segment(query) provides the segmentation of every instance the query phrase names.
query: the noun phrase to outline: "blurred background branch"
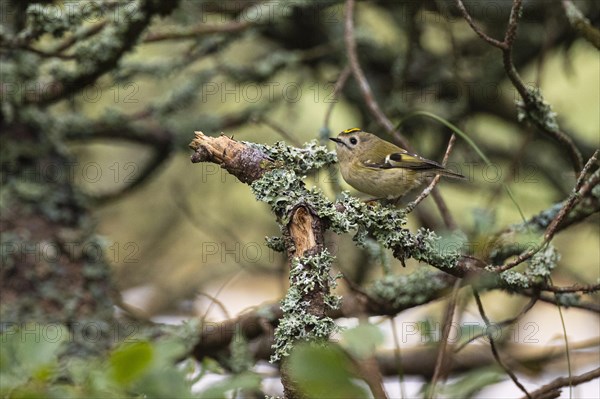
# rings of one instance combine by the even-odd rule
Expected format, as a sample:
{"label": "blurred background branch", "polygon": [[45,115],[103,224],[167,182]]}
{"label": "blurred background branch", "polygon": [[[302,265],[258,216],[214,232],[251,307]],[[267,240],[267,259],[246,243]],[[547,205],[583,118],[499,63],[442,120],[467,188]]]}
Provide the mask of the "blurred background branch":
{"label": "blurred background branch", "polygon": [[[92,324],[100,333],[93,342],[78,333],[70,353],[104,355],[98,364],[123,355],[113,328],[137,313],[136,338],[150,337],[155,354],[169,352],[155,347],[167,333],[151,330],[161,323],[178,324],[177,334],[188,337],[188,348],[167,356],[169,363],[193,352],[202,375],[228,374],[224,386],[248,398],[264,389],[275,395],[283,392],[246,380],[248,371],[264,382],[280,371],[272,367],[264,374],[255,359],[267,359],[272,353],[272,332],[283,314],[277,304],[288,289],[288,266],[280,248],[282,232],[270,209],[257,201],[248,188],[216,164],[202,163],[190,168],[187,147],[191,132],[201,129],[214,138],[224,131],[237,142],[302,144],[315,138],[322,143],[339,131],[355,126],[401,143],[466,175],[467,182],[442,182],[408,216],[405,232],[434,246],[425,252],[440,259],[408,258],[367,235],[358,247],[353,235],[324,232],[322,245],[337,259],[331,266],[347,282],[331,292],[342,297],[341,308],[325,314],[349,330],[334,336],[343,351],[319,351],[313,377],[334,378],[318,366],[328,364],[345,387],[361,376],[355,362],[371,365],[375,352],[383,380],[388,397],[401,380],[416,396],[424,381],[398,378],[399,371],[432,379],[442,333],[423,346],[431,331],[456,331],[443,310],[453,285],[461,277],[453,319],[464,333],[472,321],[480,328],[444,355],[450,380],[436,384],[436,393],[458,397],[481,393],[507,376],[494,363],[484,327],[497,324],[507,330],[536,326],[536,341],[556,351],[552,354],[524,355],[531,343],[521,336],[493,336],[500,357],[532,396],[554,395],[565,383],[566,372],[564,347],[553,341],[564,334],[554,316],[561,305],[570,341],[596,340],[585,349],[572,349],[575,383],[598,377],[586,367],[597,359],[598,275],[598,150],[599,143],[598,38],[600,3],[593,0],[563,0],[553,8],[544,0],[501,2],[393,1],[248,2],[187,0],[160,2],[152,0],[98,1],[7,0],[0,3],[0,143],[1,319],[3,333],[30,322],[67,324],[74,334]],[[340,191],[348,189],[333,167],[307,169],[298,174],[307,190],[315,185],[329,201],[346,201]],[[447,155],[452,131],[426,118],[402,119],[414,111],[429,111],[465,130],[493,163],[488,166],[459,138]],[[399,334],[401,366],[391,351],[390,333],[380,320],[392,315]],[[489,323],[485,322],[464,285],[477,285]],[[121,396],[141,392],[126,378],[113,382]],[[106,382],[120,373],[88,362],[81,370],[106,374]],[[47,385],[13,380],[25,396],[48,396],[28,389]],[[502,181],[512,189],[526,221],[499,188]],[[476,276],[499,278],[489,267],[513,266],[501,279],[477,281]],[[108,392],[81,385],[77,395],[109,396]],[[200,330],[184,332],[181,320],[200,320]],[[248,182],[260,172],[241,168],[238,177]],[[443,258],[461,254],[454,269],[442,264]],[[438,241],[428,241],[424,227],[434,231]],[[368,378],[374,390],[378,379],[375,373]],[[67,373],[63,381],[83,381]],[[19,371],[31,369],[12,359]],[[133,377],[149,376],[149,368]],[[125,314],[114,313],[120,303]],[[465,363],[457,356],[469,352]]]}

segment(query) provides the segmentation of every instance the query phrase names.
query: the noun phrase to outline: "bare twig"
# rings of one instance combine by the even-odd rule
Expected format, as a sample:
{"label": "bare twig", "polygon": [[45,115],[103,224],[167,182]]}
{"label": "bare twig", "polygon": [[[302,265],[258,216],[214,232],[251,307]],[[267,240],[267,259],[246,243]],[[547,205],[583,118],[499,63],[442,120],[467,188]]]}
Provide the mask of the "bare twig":
{"label": "bare twig", "polygon": [[596,164],[599,151],[597,150],[588,161],[582,170],[581,175],[577,182],[574,191],[548,226],[544,234],[544,239],[541,245],[533,247],[522,253],[514,260],[502,266],[495,269],[498,272],[506,271],[516,266],[529,259],[548,243],[556,233],[560,224],[577,203],[581,201],[583,197],[591,191],[600,181],[600,168],[583,184],[584,177],[594,164]]}
{"label": "bare twig", "polygon": [[408,143],[404,137],[397,133],[392,123],[381,110],[376,100],[369,84],[359,63],[358,59],[354,34],[354,17],[353,19],[355,0],[347,0],[345,6],[345,31],[344,35],[347,54],[354,78],[355,78],[363,95],[365,102],[371,113],[375,118],[379,125],[383,127],[387,133],[396,138],[404,148],[409,148]]}
{"label": "bare twig", "polygon": [[146,43],[169,40],[192,39],[204,35],[219,33],[225,33],[238,32],[248,28],[252,24],[248,21],[243,20],[241,21],[231,21],[221,24],[209,24],[203,23],[187,29],[183,30],[159,31],[148,33],[143,40]]}
{"label": "bare twig", "polygon": [[299,148],[302,144],[289,132],[284,127],[273,121],[264,115],[259,115],[253,118],[252,118],[254,122],[258,123],[262,123],[269,127],[291,143]]}
{"label": "bare twig", "polygon": [[395,363],[397,367],[397,372],[399,380],[400,390],[400,395],[401,399],[403,399],[407,397],[405,389],[404,378],[404,373],[401,355],[401,349],[394,317],[390,317],[389,319],[391,326],[394,343],[394,355]]}
{"label": "bare twig", "polygon": [[555,398],[561,395],[559,389],[568,385],[575,386],[592,380],[600,377],[600,367],[577,376],[571,377],[573,378],[561,377],[556,379],[536,390],[532,392],[530,397],[540,399]]}
{"label": "bare twig", "polygon": [[[512,55],[513,44],[516,37],[517,29],[523,6],[522,0],[513,0],[508,24],[503,41],[501,42],[486,35],[473,21],[461,0],[456,0],[457,5],[463,16],[477,35],[494,47],[501,49],[504,68],[508,77],[513,85],[519,93],[527,110],[536,110],[540,107],[532,92],[527,87],[519,75],[513,62]],[[557,127],[550,127],[545,123],[535,118],[530,118],[533,123],[536,127],[547,135],[553,138],[565,146],[568,152],[572,162],[574,170],[577,174],[581,169],[582,165],[582,158],[581,154],[570,137],[564,132]]]}
{"label": "bare twig", "polygon": [[600,291],[600,284],[586,285],[573,284],[575,285],[562,287],[556,286],[548,286],[539,289],[545,291],[549,291],[557,293],[568,293],[573,292],[590,293]]}
{"label": "bare twig", "polygon": [[572,27],[584,38],[598,49],[600,49],[600,30],[594,27],[590,22],[576,6],[571,0],[562,0],[563,7],[568,20]]}
{"label": "bare twig", "polygon": [[[526,290],[519,292],[519,294],[531,297],[535,297],[544,302],[550,303],[554,305],[567,307],[566,305],[556,298],[556,293],[549,295],[541,293],[536,290]],[[600,305],[597,301],[593,302],[583,302],[579,302],[571,303],[568,306],[569,307],[581,309],[600,314]]]}
{"label": "bare twig", "polygon": [[[532,297],[525,307],[516,315],[514,317],[498,322],[494,323],[495,326],[502,327],[510,325],[517,321],[531,309],[532,309],[537,302],[537,297]],[[468,340],[457,347],[454,351],[455,354],[459,352],[472,342],[480,338],[487,336],[487,332],[482,332],[482,333],[471,336]]]}
{"label": "bare twig", "polygon": [[[504,370],[509,376],[520,390],[525,393],[525,394],[528,399],[532,399],[532,397],[521,383],[516,376],[508,366],[506,366],[500,357],[496,346],[495,341],[491,333],[489,333],[489,328],[485,328],[488,333],[488,337],[493,355],[497,362]],[[487,327],[491,326],[486,314],[482,304],[481,299],[476,289],[472,287],[473,294],[480,314],[483,320]]]}
{"label": "bare twig", "polygon": [[493,46],[503,50],[506,48],[506,44],[500,41],[489,36],[478,26],[475,23],[463,4],[462,0],[456,0],[457,6],[462,14],[467,23],[468,23],[475,33],[488,43]]}
{"label": "bare twig", "polygon": [[[406,213],[410,213],[420,202],[428,196],[435,187],[439,181],[442,175],[436,175],[432,180],[430,184],[426,187],[416,199],[407,205],[405,209]],[[455,135],[452,134],[448,143],[446,151],[442,162],[442,166],[445,166],[451,152],[456,139]]]}
{"label": "bare twig", "polygon": [[326,112],[323,125],[324,127],[328,128],[331,115],[334,107],[337,102],[337,98],[339,94],[345,85],[347,80],[349,77],[352,71],[351,67],[348,64],[341,72],[334,86],[334,89],[332,94],[333,100],[329,105]]}
{"label": "bare twig", "polygon": [[450,300],[448,302],[444,319],[444,325],[440,342],[433,376],[428,390],[425,396],[430,399],[435,397],[435,390],[438,380],[444,376],[447,368],[446,362],[447,356],[448,339],[450,332],[458,295],[462,280],[458,279],[455,282]]}
{"label": "bare twig", "polygon": [[434,187],[431,194],[434,201],[437,206],[445,225],[447,229],[452,230],[456,230],[458,227],[456,223],[440,193],[437,187]]}

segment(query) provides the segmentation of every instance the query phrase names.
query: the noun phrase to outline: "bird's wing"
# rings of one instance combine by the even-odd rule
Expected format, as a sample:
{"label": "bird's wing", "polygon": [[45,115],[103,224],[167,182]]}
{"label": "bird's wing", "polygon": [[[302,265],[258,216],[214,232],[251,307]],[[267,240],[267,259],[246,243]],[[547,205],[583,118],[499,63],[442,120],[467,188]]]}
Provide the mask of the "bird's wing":
{"label": "bird's wing", "polygon": [[402,168],[407,169],[420,170],[443,169],[443,166],[434,161],[429,160],[418,155],[406,152],[395,152],[388,154],[385,158],[379,159],[370,159],[364,162],[364,165],[368,167],[381,169]]}

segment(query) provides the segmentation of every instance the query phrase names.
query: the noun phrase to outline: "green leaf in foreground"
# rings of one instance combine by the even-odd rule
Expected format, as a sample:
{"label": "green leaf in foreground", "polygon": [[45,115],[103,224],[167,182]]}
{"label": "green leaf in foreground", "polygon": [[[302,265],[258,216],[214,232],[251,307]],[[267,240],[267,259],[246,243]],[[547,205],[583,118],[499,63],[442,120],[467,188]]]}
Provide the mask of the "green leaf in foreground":
{"label": "green leaf in foreground", "polygon": [[150,343],[143,341],[130,344],[126,344],[112,353],[109,361],[111,368],[114,381],[122,385],[127,385],[142,375],[150,365],[154,356],[153,349]]}
{"label": "green leaf in foreground", "polygon": [[339,347],[331,345],[319,345],[303,344],[295,347],[290,356],[288,365],[292,380],[296,381],[298,386],[305,396],[313,398],[365,398],[370,397],[369,393],[357,383],[357,379],[350,371],[351,366],[349,358]]}

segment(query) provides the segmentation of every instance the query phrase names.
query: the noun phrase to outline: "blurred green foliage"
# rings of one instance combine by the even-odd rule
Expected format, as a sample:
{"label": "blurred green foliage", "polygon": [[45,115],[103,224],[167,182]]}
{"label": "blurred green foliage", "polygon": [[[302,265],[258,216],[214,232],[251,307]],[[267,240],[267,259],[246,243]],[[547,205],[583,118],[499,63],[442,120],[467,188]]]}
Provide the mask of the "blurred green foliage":
{"label": "blurred green foliage", "polygon": [[122,343],[103,355],[91,357],[65,356],[71,337],[70,331],[63,325],[50,325],[45,328],[46,333],[42,336],[33,333],[27,328],[5,332],[0,336],[0,396],[14,398],[54,398],[58,399],[99,397],[146,398],[225,398],[227,392],[236,389],[257,389],[260,383],[259,377],[252,372],[245,372],[225,378],[220,382],[211,384],[204,391],[192,390],[192,386],[204,377],[207,370],[218,371],[213,367],[203,365],[204,372],[199,372],[194,360],[181,360],[188,350],[183,337],[171,336],[150,340],[141,338]]}
{"label": "blurred green foliage", "polygon": [[337,346],[330,344],[319,346],[308,344],[295,346],[289,360],[290,374],[300,389],[307,397],[314,398],[366,398],[370,397],[367,389],[356,382],[356,375],[352,371],[351,359]]}

